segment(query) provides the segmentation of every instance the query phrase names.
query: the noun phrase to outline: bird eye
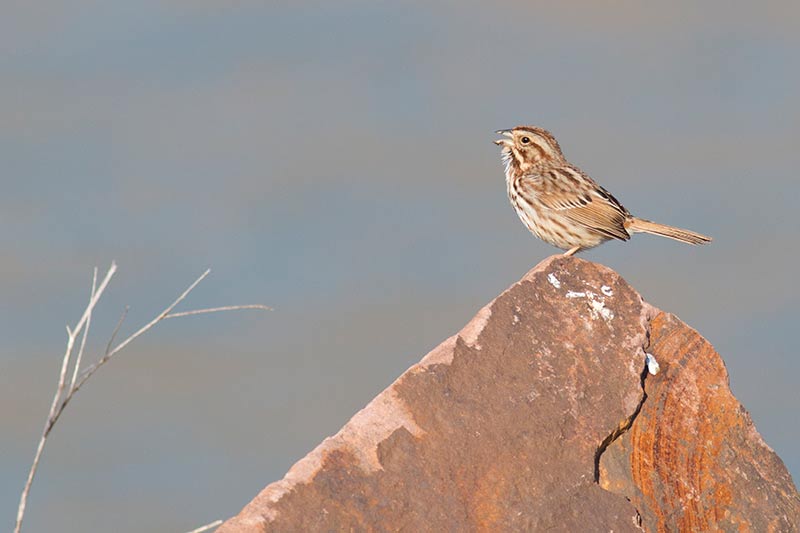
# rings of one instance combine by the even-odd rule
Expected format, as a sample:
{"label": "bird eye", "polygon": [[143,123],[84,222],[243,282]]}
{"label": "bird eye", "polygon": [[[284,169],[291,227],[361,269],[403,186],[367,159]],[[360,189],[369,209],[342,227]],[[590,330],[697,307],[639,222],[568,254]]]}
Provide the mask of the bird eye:
{"label": "bird eye", "polygon": [[530,142],[530,138],[526,136],[521,138],[521,143],[524,144],[528,144]]}

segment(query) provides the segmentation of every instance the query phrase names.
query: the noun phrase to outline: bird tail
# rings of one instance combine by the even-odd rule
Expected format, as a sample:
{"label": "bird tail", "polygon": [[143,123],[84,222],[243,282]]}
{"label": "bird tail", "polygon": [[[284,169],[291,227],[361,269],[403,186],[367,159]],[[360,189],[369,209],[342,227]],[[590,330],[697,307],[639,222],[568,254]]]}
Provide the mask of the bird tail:
{"label": "bird tail", "polygon": [[710,237],[687,230],[658,223],[635,217],[631,217],[625,221],[625,228],[632,233],[647,233],[670,238],[682,242],[694,245],[705,244],[713,241]]}

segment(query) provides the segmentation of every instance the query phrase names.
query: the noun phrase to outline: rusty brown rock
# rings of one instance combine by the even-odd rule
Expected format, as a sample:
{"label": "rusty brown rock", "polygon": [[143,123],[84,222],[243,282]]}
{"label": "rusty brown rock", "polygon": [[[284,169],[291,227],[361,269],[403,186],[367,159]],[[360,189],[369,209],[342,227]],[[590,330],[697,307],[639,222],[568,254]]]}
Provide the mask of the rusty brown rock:
{"label": "rusty brown rock", "polygon": [[[623,444],[633,433],[646,440],[650,426],[637,434],[641,417],[651,420],[643,386],[650,320],[658,313],[612,270],[577,258],[552,257],[544,261],[478,313],[462,331],[441,344],[372,401],[340,430],[293,466],[283,479],[268,486],[249,504],[217,531],[224,533],[239,531],[639,531],[661,526],[661,516],[675,516],[685,494],[672,488],[673,478],[652,480],[658,468],[672,468],[650,442],[639,457]],[[725,514],[724,505],[741,502],[738,495],[754,490],[767,503],[730,511],[730,517],[757,525],[753,515],[778,508],[787,518],[768,523],[797,525],[798,496],[781,461],[763,444],[747,418],[738,441],[725,441],[724,454],[697,454],[697,461],[717,461],[708,471],[722,467],[721,457],[739,457],[745,476],[721,478],[691,464],[687,475],[739,484],[725,492],[716,484],[714,522],[705,509],[693,514],[704,519],[686,524],[717,524]],[[659,379],[670,380],[672,360],[664,351],[681,354],[682,345],[658,341],[650,348],[668,370]],[[696,425],[680,426],[681,413],[670,413],[677,432],[696,429]],[[720,425],[736,419],[736,414],[719,414]],[[730,396],[725,379],[714,384]],[[757,441],[745,454],[739,447]],[[716,409],[716,404],[702,404],[703,409]]]}
{"label": "rusty brown rock", "polygon": [[659,313],[651,322],[651,345],[648,350],[659,360],[661,371],[657,376],[648,376],[645,383],[647,398],[630,429],[611,445],[601,457],[600,482],[604,488],[627,496],[641,512],[646,531],[677,531],[800,532],[800,501],[791,477],[780,459],[764,442],[756,430],[747,412],[731,393],[724,364],[709,342],[671,314]]}

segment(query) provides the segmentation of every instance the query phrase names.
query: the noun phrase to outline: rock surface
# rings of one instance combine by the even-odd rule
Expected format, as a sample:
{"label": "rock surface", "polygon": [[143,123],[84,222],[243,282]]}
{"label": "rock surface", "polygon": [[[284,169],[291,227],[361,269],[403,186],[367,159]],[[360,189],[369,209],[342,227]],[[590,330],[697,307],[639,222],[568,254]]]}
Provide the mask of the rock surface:
{"label": "rock surface", "polygon": [[713,531],[800,532],[798,517],[798,494],[790,476],[780,459],[762,440],[746,411],[729,390],[727,373],[721,359],[708,341],[671,314],[660,313],[651,321],[651,344],[649,350],[660,363],[662,372],[655,376],[648,376],[645,383],[647,397],[631,428],[609,446],[600,459],[600,486],[628,497],[640,511],[646,531]]}
{"label": "rock surface", "polygon": [[[441,344],[372,401],[340,430],[293,466],[283,479],[268,486],[238,514],[217,531],[454,531],[797,531],[800,526],[800,499],[785,466],[759,436],[744,409],[730,393],[722,361],[707,342],[680,321],[644,303],[639,295],[612,270],[577,258],[554,257],[544,261],[478,313],[462,331]],[[661,366],[659,375],[647,375],[644,351],[654,354]]]}

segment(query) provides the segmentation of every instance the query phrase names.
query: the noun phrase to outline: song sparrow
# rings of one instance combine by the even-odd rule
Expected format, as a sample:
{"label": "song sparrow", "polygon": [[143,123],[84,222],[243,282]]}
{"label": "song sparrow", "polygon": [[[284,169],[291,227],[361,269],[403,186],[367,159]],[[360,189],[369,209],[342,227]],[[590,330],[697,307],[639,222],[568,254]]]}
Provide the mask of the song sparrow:
{"label": "song sparrow", "polygon": [[694,245],[709,243],[711,238],[691,231],[661,224],[635,217],[613,196],[575,166],[567,162],[555,138],[547,130],[529,126],[519,126],[510,130],[500,130],[495,132],[505,137],[494,142],[501,146],[509,199],[521,220],[531,232],[542,240],[566,251],[565,256],[569,256],[581,250],[591,248],[611,239],[629,240],[632,233],[642,232],[663,236]]}

